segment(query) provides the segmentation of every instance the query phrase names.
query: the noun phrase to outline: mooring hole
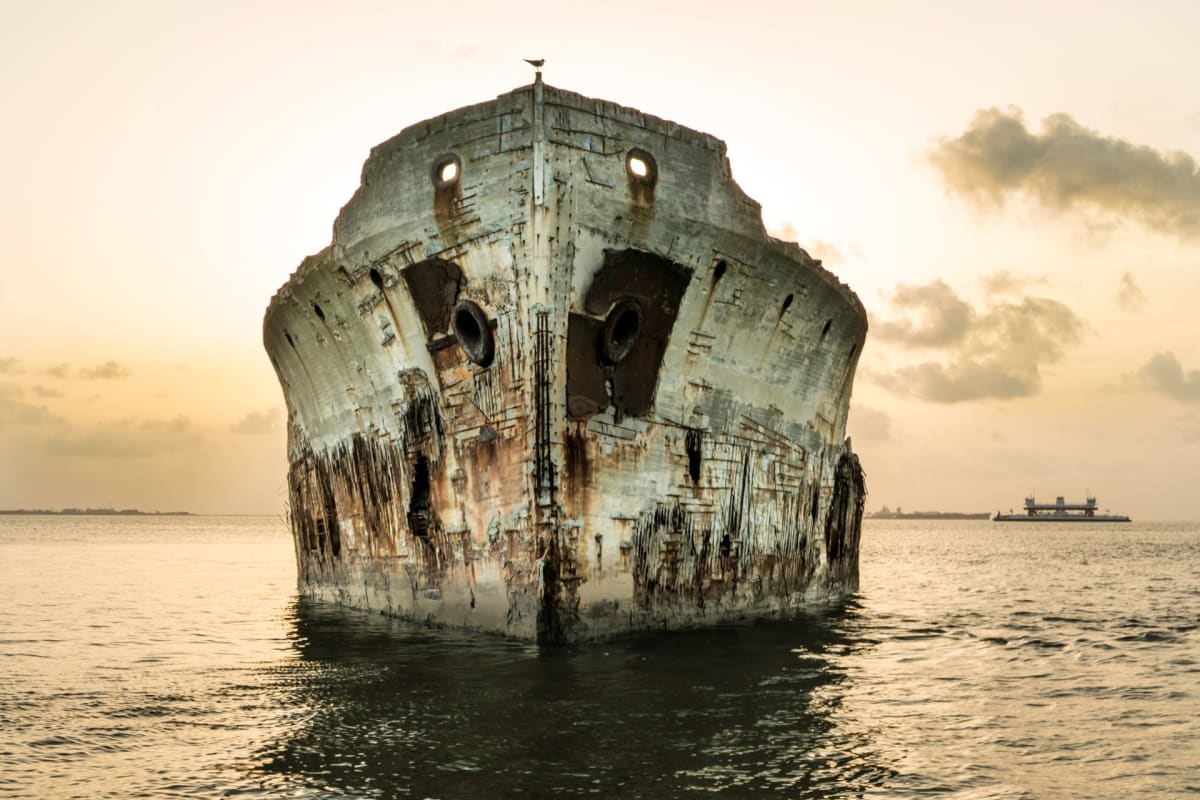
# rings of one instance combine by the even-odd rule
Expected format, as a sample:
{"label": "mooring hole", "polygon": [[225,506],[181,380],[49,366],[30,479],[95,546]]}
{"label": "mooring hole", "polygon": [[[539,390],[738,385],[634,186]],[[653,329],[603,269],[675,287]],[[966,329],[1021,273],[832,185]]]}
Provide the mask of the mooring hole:
{"label": "mooring hole", "polygon": [[384,286],[384,282],[381,273],[373,267],[369,272],[370,279],[377,289],[383,290]]}
{"label": "mooring hole", "polygon": [[452,330],[460,345],[470,360],[483,368],[489,367],[493,360],[495,349],[494,338],[485,313],[479,305],[468,299],[458,302],[452,317]]}
{"label": "mooring hole", "polygon": [[635,310],[627,309],[620,314],[615,323],[612,336],[614,347],[623,350],[631,348],[640,330],[640,316]]}
{"label": "mooring hole", "polygon": [[326,319],[325,313],[320,305],[316,303],[313,303],[313,309],[316,314],[323,323]]}
{"label": "mooring hole", "polygon": [[449,189],[458,183],[461,176],[461,160],[451,152],[435,160],[433,167],[432,178],[435,188],[441,192]]}
{"label": "mooring hole", "polygon": [[478,342],[482,335],[482,332],[474,317],[465,309],[460,308],[456,314],[455,321],[455,327],[458,334],[465,342],[472,343]]}
{"label": "mooring hole", "polygon": [[628,152],[626,159],[626,168],[629,174],[635,181],[652,186],[657,179],[657,167],[654,157],[648,152],[639,148],[634,148]]}
{"label": "mooring hole", "polygon": [[642,316],[641,308],[636,301],[627,299],[620,302],[610,311],[602,334],[601,355],[606,363],[614,366],[628,357],[637,343],[641,332]]}

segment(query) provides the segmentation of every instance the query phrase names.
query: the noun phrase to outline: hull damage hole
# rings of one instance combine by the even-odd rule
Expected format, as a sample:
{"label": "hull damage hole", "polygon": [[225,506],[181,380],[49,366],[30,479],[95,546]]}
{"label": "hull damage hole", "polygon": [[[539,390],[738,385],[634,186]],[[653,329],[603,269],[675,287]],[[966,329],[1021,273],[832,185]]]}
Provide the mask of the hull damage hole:
{"label": "hull damage hole", "polygon": [[712,286],[714,286],[725,276],[727,269],[727,261],[721,260],[715,266],[712,279]]}
{"label": "hull damage hole", "polygon": [[829,510],[825,525],[825,542],[828,561],[832,570],[841,560],[856,572],[862,516],[865,503],[865,478],[857,457],[849,453],[842,456],[835,472],[835,481]]}
{"label": "hull damage hole", "polygon": [[330,556],[334,559],[340,558],[340,533],[336,524],[328,524],[324,518],[318,516],[315,521],[316,537],[315,545],[312,549],[320,555],[324,553],[327,540],[328,542]]}
{"label": "hull damage hole", "polygon": [[486,313],[477,303],[469,300],[462,300],[455,307],[451,322],[454,335],[470,361],[485,369],[493,363],[495,352],[495,340]]}
{"label": "hull damage hole", "polygon": [[370,279],[377,289],[382,290],[384,287],[384,281],[382,276],[378,269],[372,268],[369,272]]}
{"label": "hull damage hole", "polygon": [[409,507],[407,516],[410,531],[413,535],[422,539],[428,539],[430,531],[430,525],[432,505],[431,500],[431,490],[428,458],[422,454],[416,460],[414,465]]}
{"label": "hull damage hole", "polygon": [[[445,334],[449,328],[463,279],[462,271],[456,264],[436,258],[432,258],[404,268],[401,274],[407,286],[428,338],[432,339]],[[383,282],[381,277],[379,288]]]}
{"label": "hull damage hole", "polygon": [[313,303],[313,309],[318,318],[323,322],[327,320],[324,312],[321,306],[317,303]]}
{"label": "hull damage hole", "polygon": [[794,298],[794,294],[788,294],[784,300],[781,308],[780,315],[782,316],[789,309],[793,302]]}
{"label": "hull damage hole", "polygon": [[688,461],[688,472],[693,484],[698,484],[701,476],[702,452],[702,432],[691,428],[685,436],[685,445]]}

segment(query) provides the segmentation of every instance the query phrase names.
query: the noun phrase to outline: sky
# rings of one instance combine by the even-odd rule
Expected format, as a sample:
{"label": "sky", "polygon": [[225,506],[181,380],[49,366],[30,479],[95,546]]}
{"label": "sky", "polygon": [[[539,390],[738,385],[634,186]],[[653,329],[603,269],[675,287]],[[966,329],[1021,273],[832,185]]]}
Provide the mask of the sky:
{"label": "sky", "polygon": [[286,498],[286,418],[282,395],[260,342],[266,304],[304,257],[325,247],[337,212],[354,192],[367,151],[411,123],[509,91],[533,79],[524,58],[544,57],[546,83],[644,110],[724,139],[737,183],[761,205],[773,235],[798,241],[859,294],[872,323],[854,389],[849,431],[868,477],[868,507],[988,511],[1019,507],[1026,495],[1098,496],[1100,506],[1141,519],[1200,519],[1200,323],[1200,91],[1199,5],[1185,2],[740,3],[718,14],[701,3],[541,4],[358,2],[49,2],[5,5],[0,35],[0,247],[0,508],[78,506],[282,515]]}

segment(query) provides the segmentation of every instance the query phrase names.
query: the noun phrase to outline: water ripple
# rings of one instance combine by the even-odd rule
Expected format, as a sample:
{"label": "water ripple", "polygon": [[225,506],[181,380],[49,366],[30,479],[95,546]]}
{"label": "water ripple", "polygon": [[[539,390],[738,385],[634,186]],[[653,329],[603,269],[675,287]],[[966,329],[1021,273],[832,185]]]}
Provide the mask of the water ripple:
{"label": "water ripple", "polygon": [[545,652],[517,643],[410,626],[369,615],[295,601],[291,543],[276,521],[228,519],[14,522],[0,518],[0,580],[14,598],[0,622],[0,797],[578,797],[902,797],[1007,798],[1176,797],[1195,791],[1200,767],[1200,615],[1199,528],[1176,526],[1032,533],[972,524],[872,525],[865,531],[861,593],[843,605],[783,623],[651,636]]}

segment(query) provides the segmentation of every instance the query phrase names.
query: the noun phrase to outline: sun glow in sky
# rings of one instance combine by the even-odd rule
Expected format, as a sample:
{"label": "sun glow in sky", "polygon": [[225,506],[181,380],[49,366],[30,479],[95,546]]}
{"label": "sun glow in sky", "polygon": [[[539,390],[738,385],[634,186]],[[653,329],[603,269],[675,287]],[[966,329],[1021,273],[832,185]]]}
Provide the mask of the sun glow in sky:
{"label": "sun glow in sky", "polygon": [[739,4],[718,14],[704,4],[615,2],[601,6],[461,4],[453,7],[388,2],[182,4],[130,0],[106,3],[35,3],[10,7],[0,30],[0,186],[0,507],[114,506],[218,512],[280,513],[286,496],[285,416],[281,393],[261,345],[261,320],[268,301],[304,257],[324,247],[370,148],[412,123],[531,82],[527,58],[544,57],[546,83],[640,109],[725,139],[736,180],[759,203],[773,235],[798,241],[861,296],[873,324],[856,381],[850,431],[867,473],[870,507],[986,511],[1019,506],[1026,494],[1098,495],[1101,505],[1141,519],[1200,518],[1200,323],[1200,173],[1198,6],[1187,3],[1085,3]]}

